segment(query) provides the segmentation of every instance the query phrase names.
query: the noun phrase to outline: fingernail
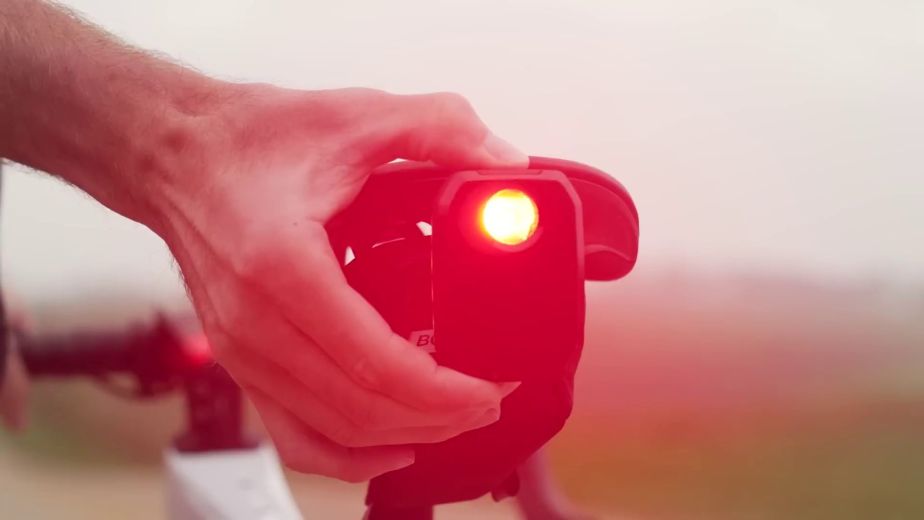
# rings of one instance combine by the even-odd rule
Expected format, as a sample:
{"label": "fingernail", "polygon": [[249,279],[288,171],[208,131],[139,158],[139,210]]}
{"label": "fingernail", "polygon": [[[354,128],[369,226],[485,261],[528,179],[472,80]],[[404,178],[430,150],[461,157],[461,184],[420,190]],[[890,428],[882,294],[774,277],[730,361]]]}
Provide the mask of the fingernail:
{"label": "fingernail", "polygon": [[520,386],[522,382],[501,382],[503,383],[498,383],[498,387],[502,393],[502,397],[506,397],[509,395]]}
{"label": "fingernail", "polygon": [[529,159],[527,155],[508,142],[490,132],[483,142],[483,146],[487,153],[499,162],[504,163],[505,165],[525,167],[528,165]]}

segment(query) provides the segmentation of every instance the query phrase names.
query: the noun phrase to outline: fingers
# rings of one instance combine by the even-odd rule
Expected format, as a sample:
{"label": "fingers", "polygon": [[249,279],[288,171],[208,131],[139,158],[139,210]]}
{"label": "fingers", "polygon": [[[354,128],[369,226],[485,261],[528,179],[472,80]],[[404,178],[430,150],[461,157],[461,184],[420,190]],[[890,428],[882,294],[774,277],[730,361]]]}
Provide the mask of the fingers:
{"label": "fingers", "polygon": [[269,433],[282,459],[288,467],[296,471],[319,474],[350,482],[360,482],[368,480],[384,473],[406,467],[414,462],[414,454],[411,448],[396,446],[383,446],[359,448],[349,448],[338,445],[308,428],[281,406],[261,392],[252,390],[249,394]]}
{"label": "fingers", "polygon": [[[381,393],[358,384],[319,347],[317,343],[277,314],[267,311],[269,304],[262,296],[240,285],[231,275],[227,273],[209,286],[216,312],[225,317],[215,326],[224,332],[211,334],[219,342],[224,334],[233,337],[226,342],[235,344],[230,348],[218,349],[219,359],[237,377],[243,376],[246,382],[268,391],[270,385],[279,390],[272,392],[291,411],[310,424],[335,423],[331,432],[315,426],[333,440],[341,441],[336,434],[358,428],[368,432],[369,436],[359,433],[357,443],[408,443],[437,442],[494,421],[499,415],[497,408],[478,406],[471,408],[425,411],[393,399],[389,394]],[[299,395],[299,399],[285,400],[288,395]],[[396,435],[384,435],[397,428]]]}
{"label": "fingers", "polygon": [[499,408],[500,400],[513,389],[510,385],[487,382],[437,365],[429,355],[394,334],[378,313],[346,283],[338,264],[331,251],[323,229],[319,225],[311,232],[305,227],[286,227],[277,230],[260,257],[250,259],[250,265],[240,267],[242,276],[261,288],[269,300],[279,305],[290,323],[313,340],[355,382],[420,410],[433,411],[446,411],[481,408],[486,412],[490,408]]}
{"label": "fingers", "polygon": [[[383,445],[397,445],[439,442],[453,437],[466,430],[484,426],[498,419],[498,411],[493,410],[478,417],[470,417],[467,421],[447,426],[406,427],[394,418],[383,415],[378,407],[381,403],[370,401],[363,405],[347,409],[339,409],[329,400],[315,394],[286,370],[259,356],[237,355],[233,362],[225,365],[231,370],[233,366],[240,381],[252,381],[254,386],[247,384],[243,385],[248,392],[259,391],[260,386],[269,382],[274,400],[304,424],[309,425],[320,434],[339,445],[347,447],[363,447]],[[247,350],[241,347],[239,354]]]}
{"label": "fingers", "polygon": [[377,162],[387,162],[395,158],[435,162],[446,166],[499,168],[524,167],[528,166],[528,157],[512,145],[490,132],[464,97],[453,93],[436,93],[431,94],[391,97],[389,115],[385,120],[383,142],[388,144],[383,151],[388,158]]}

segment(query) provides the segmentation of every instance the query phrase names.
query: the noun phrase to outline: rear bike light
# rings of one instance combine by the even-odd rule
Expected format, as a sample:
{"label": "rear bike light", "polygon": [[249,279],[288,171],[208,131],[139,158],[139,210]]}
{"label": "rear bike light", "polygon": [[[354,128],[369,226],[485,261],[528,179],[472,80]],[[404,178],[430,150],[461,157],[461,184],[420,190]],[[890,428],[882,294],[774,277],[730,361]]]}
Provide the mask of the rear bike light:
{"label": "rear bike light", "polygon": [[538,208],[533,200],[525,192],[515,189],[503,189],[496,192],[488,198],[480,212],[481,226],[488,236],[500,243],[513,246],[523,243],[533,235],[537,227],[539,218]]}
{"label": "rear bike light", "polygon": [[478,171],[455,172],[442,186],[433,215],[431,256],[433,325],[437,340],[434,356],[438,363],[480,378],[498,381],[517,381],[558,377],[577,361],[582,341],[584,308],[583,233],[580,202],[571,182],[559,171],[492,171],[488,174]]}

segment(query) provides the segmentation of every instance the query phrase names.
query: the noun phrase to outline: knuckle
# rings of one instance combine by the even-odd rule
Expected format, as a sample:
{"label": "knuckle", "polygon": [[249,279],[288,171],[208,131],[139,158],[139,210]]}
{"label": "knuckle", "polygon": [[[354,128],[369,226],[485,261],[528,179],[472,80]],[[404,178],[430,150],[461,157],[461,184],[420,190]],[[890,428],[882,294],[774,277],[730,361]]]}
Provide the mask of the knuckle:
{"label": "knuckle", "polygon": [[436,112],[448,131],[452,131],[460,139],[472,145],[480,143],[488,133],[488,129],[481,120],[473,106],[468,99],[458,93],[443,93],[442,108]]}
{"label": "knuckle", "polygon": [[469,100],[460,94],[453,92],[441,92],[434,95],[433,99],[438,108],[445,114],[458,115],[466,115],[475,113]]}

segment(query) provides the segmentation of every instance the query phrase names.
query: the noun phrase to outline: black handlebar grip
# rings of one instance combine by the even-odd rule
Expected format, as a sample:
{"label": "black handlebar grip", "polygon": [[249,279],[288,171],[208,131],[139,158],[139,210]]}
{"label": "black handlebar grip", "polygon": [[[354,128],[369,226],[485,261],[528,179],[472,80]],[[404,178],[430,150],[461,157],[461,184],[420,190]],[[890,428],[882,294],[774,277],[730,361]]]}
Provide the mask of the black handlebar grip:
{"label": "black handlebar grip", "polygon": [[17,335],[16,339],[20,354],[29,373],[33,377],[100,376],[119,373],[135,373],[145,370],[145,365],[157,365],[159,345],[164,340],[163,335],[159,333],[160,325],[136,327],[126,330],[111,332],[70,333],[56,336],[41,336]]}
{"label": "black handlebar grip", "polygon": [[16,339],[21,356],[31,377],[58,376],[100,375],[128,370],[130,363],[129,344],[126,344],[124,336],[117,334],[96,334],[89,333],[47,337],[35,337],[23,336]]}

